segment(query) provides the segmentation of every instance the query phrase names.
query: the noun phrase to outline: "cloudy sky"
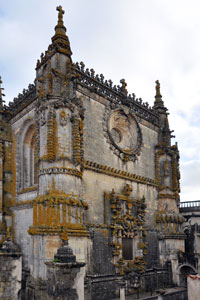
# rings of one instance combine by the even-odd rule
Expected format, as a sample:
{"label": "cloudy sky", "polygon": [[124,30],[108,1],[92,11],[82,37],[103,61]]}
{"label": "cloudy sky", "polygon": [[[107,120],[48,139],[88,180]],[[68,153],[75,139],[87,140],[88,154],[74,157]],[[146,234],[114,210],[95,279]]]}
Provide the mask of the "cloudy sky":
{"label": "cloudy sky", "polygon": [[125,78],[128,84],[129,93],[133,92],[151,105],[153,104],[155,93],[155,80],[159,79],[161,83],[161,91],[164,101],[170,112],[169,120],[171,129],[175,130],[176,137],[173,142],[178,142],[180,152],[181,180],[181,201],[200,200],[200,83],[200,7],[199,0],[79,0],[0,0],[0,74],[3,80],[7,103],[34,80],[36,62],[42,52],[46,50],[51,41],[57,20],[56,6],[61,4],[65,11],[64,19],[73,52],[73,61],[83,61],[88,68],[94,68],[97,73],[103,73],[107,79],[112,79],[115,84],[119,84],[120,78]]}

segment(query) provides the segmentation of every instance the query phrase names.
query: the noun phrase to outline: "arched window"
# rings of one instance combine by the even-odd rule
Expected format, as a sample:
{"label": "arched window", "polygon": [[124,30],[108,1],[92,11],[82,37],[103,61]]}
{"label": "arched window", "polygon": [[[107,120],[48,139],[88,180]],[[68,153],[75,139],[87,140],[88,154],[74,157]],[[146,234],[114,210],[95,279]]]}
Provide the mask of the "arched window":
{"label": "arched window", "polygon": [[22,146],[23,144],[21,159],[21,170],[22,188],[32,187],[35,183],[36,184],[34,175],[35,171],[34,169],[35,167],[35,128],[34,124],[32,124],[25,130],[23,140]]}

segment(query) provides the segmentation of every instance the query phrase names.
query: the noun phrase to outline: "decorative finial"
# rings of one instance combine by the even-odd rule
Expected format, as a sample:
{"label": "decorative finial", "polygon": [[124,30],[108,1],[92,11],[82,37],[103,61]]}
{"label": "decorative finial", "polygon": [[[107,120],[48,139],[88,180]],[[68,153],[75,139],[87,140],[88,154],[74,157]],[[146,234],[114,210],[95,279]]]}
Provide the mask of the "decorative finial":
{"label": "decorative finial", "polygon": [[66,30],[66,26],[65,28],[63,21],[64,9],[63,11],[62,6],[58,6],[56,9],[58,12],[58,20],[57,24],[55,28],[56,34],[55,32],[55,36],[57,35],[61,35],[66,36],[65,34]]}
{"label": "decorative finial", "polygon": [[160,85],[159,80],[156,80],[155,84],[156,82],[156,94],[155,98],[157,99],[158,97],[158,100],[161,100],[162,96],[160,92]]}
{"label": "decorative finial", "polygon": [[157,109],[161,109],[163,110],[164,108],[165,112],[167,110],[164,106],[164,102],[163,102],[161,93],[160,92],[160,84],[159,80],[157,80],[155,81],[156,85],[156,94],[155,96],[154,107],[152,108]]}
{"label": "decorative finial", "polygon": [[4,95],[2,91],[5,89],[1,87],[2,82],[3,83],[0,75],[0,110],[4,109],[3,108],[3,103],[6,101],[3,100],[3,96],[5,96],[5,93]]}
{"label": "decorative finial", "polygon": [[64,13],[65,13],[61,6],[59,6],[55,9],[58,11],[58,21],[56,26],[55,27],[55,34],[52,38],[53,46],[55,46],[58,52],[64,53],[65,54],[69,56],[73,55],[72,54],[70,47],[70,46],[69,40],[66,34],[66,27],[64,26],[63,17]]}
{"label": "decorative finial", "polygon": [[120,81],[121,85],[122,83],[121,90],[126,96],[128,93],[128,92],[126,88],[127,87],[127,83],[126,83],[125,79],[121,79]]}

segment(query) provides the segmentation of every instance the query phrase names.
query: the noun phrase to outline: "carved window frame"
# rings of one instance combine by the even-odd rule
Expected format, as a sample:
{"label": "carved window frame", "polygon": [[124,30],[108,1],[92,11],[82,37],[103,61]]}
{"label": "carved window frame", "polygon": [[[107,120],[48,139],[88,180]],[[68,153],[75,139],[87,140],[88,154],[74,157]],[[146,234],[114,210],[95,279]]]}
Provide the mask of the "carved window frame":
{"label": "carved window frame", "polygon": [[[17,190],[18,192],[25,189],[33,186],[36,184],[35,179],[34,173],[35,165],[35,156],[36,140],[35,138],[36,126],[35,122],[31,119],[27,119],[22,125],[20,130],[18,134],[17,143],[18,147],[17,152],[17,169],[16,174],[18,179],[17,186]],[[28,182],[26,185],[25,178],[25,169],[27,166],[28,174]],[[25,162],[25,151],[28,156],[28,162]]]}

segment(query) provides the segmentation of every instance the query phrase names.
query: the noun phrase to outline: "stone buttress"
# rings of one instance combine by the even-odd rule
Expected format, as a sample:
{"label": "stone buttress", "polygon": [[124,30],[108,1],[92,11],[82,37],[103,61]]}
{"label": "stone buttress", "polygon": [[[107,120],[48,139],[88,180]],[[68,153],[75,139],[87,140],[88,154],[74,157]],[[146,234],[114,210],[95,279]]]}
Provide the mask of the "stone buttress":
{"label": "stone buttress", "polygon": [[158,138],[158,143],[155,148],[155,174],[158,187],[158,208],[154,218],[155,224],[159,231],[158,237],[159,239],[159,243],[160,261],[163,266],[167,261],[171,261],[173,278],[174,284],[179,282],[177,273],[179,261],[178,260],[178,251],[184,252],[185,248],[185,242],[184,244],[185,236],[182,230],[182,224],[184,220],[183,216],[179,212],[179,196],[180,188],[179,181],[180,177],[179,168],[179,153],[177,144],[171,145],[172,132],[169,128],[167,108],[164,105],[160,91],[160,85],[159,81],[156,81],[156,93],[154,105],[154,108],[158,113],[160,117],[160,126]]}

